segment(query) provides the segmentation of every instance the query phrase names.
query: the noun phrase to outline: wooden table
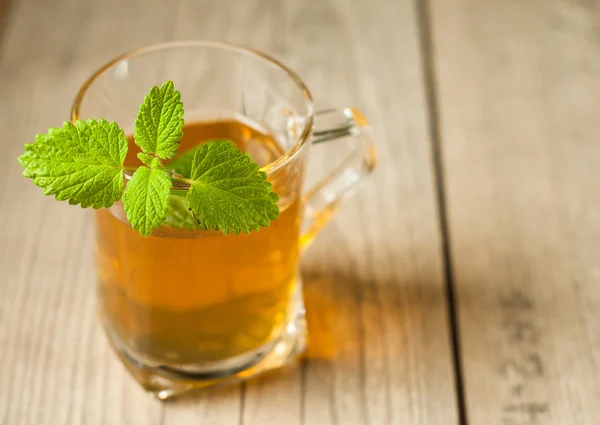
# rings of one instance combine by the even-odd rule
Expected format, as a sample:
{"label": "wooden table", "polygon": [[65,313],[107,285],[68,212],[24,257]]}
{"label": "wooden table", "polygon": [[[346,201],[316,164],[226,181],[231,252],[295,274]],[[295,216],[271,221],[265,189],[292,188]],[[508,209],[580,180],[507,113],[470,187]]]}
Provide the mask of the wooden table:
{"label": "wooden table", "polygon": [[[15,0],[4,6],[0,52],[0,219],[0,424],[293,425],[365,424],[474,425],[597,424],[600,389],[600,173],[600,9],[594,2],[554,0],[505,1],[449,0],[172,0]],[[44,197],[21,173],[16,159],[32,136],[67,119],[72,97],[83,80],[102,63],[129,48],[172,39],[220,39],[250,45],[274,55],[296,70],[313,90],[319,106],[359,106],[376,131],[381,160],[379,170],[320,237],[303,263],[311,343],[307,356],[296,367],[240,385],[161,403],[140,389],[111,352],[94,315],[91,214]]]}

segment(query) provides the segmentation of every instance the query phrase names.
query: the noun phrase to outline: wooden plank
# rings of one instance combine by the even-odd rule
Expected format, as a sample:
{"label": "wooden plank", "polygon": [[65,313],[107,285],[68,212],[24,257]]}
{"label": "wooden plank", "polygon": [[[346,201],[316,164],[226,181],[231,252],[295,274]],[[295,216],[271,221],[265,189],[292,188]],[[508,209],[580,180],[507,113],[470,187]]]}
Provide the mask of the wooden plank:
{"label": "wooden plank", "polygon": [[[4,425],[44,423],[62,424],[83,423],[92,425],[115,424],[160,423],[162,406],[141,390],[125,371],[109,348],[95,317],[94,269],[91,261],[92,239],[90,214],[40,195],[40,191],[20,176],[21,168],[16,159],[32,136],[69,118],[69,111],[74,93],[87,75],[109,57],[140,42],[135,36],[141,30],[139,23],[106,14],[109,4],[66,0],[52,4],[35,1],[14,2],[7,17],[0,55],[1,92],[0,107],[0,124],[5,131],[2,142],[0,197],[0,343],[0,423]],[[164,12],[158,7],[147,9],[139,7],[140,21],[157,21]],[[107,42],[113,33],[130,32],[132,36],[118,42]],[[158,41],[165,35],[155,27],[149,41]]]}
{"label": "wooden plank", "polygon": [[[298,71],[312,90],[319,107],[356,105],[363,110],[375,129],[380,152],[380,166],[374,177],[343,210],[308,253],[304,266],[310,337],[314,341],[301,373],[302,415],[306,424],[456,424],[455,398],[449,349],[440,247],[428,137],[424,89],[414,2],[383,0],[369,2],[321,0],[312,2],[286,2],[285,62]],[[270,393],[260,388],[249,387],[247,408],[266,400],[253,412],[246,410],[246,424],[281,423],[267,421],[274,406],[267,403]],[[279,420],[288,419],[290,424],[299,423],[289,415],[278,415]],[[312,152],[318,159],[319,151],[316,147]]]}
{"label": "wooden plank", "polygon": [[600,270],[598,266],[600,192],[597,188],[597,168],[600,161],[600,134],[597,129],[597,112],[600,107],[600,60],[598,38],[598,7],[594,2],[538,1],[525,2],[452,0],[432,2],[431,23],[439,98],[440,128],[448,202],[450,238],[454,277],[458,300],[463,370],[469,424],[504,425],[546,424],[592,424],[598,422],[600,330]]}
{"label": "wooden plank", "polygon": [[[62,0],[51,4],[30,0],[15,3],[10,12],[0,56],[0,125],[5,133],[0,144],[9,151],[0,160],[0,342],[0,424],[178,424],[381,424],[456,424],[456,414],[440,250],[415,15],[411,1],[376,0],[367,7],[361,1],[315,0],[302,2],[181,0],[173,13],[167,2],[139,0],[125,2]],[[249,44],[278,56],[305,77],[321,106],[358,104],[376,129],[382,161],[378,172],[312,247],[304,264],[307,304],[312,343],[301,365],[237,386],[161,403],[139,389],[109,349],[94,314],[91,217],[80,210],[41,196],[38,190],[20,176],[20,166],[14,161],[32,135],[67,119],[72,96],[88,74],[107,59],[129,48],[167,39],[218,39]],[[314,149],[316,167],[328,162]]]}

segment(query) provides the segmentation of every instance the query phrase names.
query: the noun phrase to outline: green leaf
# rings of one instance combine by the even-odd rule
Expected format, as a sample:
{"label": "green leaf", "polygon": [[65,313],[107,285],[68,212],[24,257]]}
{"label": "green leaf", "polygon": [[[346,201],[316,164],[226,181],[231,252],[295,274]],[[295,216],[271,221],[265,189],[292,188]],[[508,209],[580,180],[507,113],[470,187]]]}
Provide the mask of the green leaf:
{"label": "green leaf", "polygon": [[[187,178],[191,177],[191,172],[193,160],[196,153],[204,144],[208,142],[204,142],[185,152],[178,155],[170,162],[166,166],[166,167]],[[231,143],[233,142],[227,139],[221,140],[215,140],[209,142],[216,142]]]}
{"label": "green leaf", "polygon": [[160,87],[156,86],[152,88],[149,94],[145,96],[144,102],[140,107],[134,127],[134,136],[135,142],[146,153],[155,153],[162,159],[170,159],[175,155],[179,146],[179,141],[183,135],[182,130],[184,125],[183,112],[183,105],[180,99],[180,93],[174,89],[174,83],[169,80]]}
{"label": "green leaf", "polygon": [[26,153],[19,157],[19,161],[25,168],[23,175],[32,179],[36,185],[43,188],[46,195],[55,195],[57,200],[68,200],[70,204],[96,208],[109,207],[121,198],[124,186],[123,163],[127,153],[128,144],[123,132],[115,122],[110,123],[102,119],[96,121],[91,119],[87,121],[77,121],[75,125],[66,121],[62,128],[51,128],[47,134],[36,135],[36,142],[25,145]]}
{"label": "green leaf", "polygon": [[170,190],[172,186],[172,181],[167,170],[161,167],[153,168],[142,166],[137,169],[126,186],[123,196],[123,203],[127,218],[134,230],[139,230],[143,236],[147,236],[151,234],[152,230],[162,224],[166,217],[169,200]]}
{"label": "green leaf", "polygon": [[230,143],[216,142],[211,142],[200,146],[195,155],[192,166],[191,175],[191,187],[187,196],[188,204],[196,219],[209,229],[220,230],[227,235],[230,231],[238,235],[241,231],[249,234],[251,230],[259,230],[261,226],[265,227],[280,214],[277,204],[279,198],[277,194],[273,192],[271,184],[266,181],[266,173],[259,171],[259,167],[250,156],[237,149]]}
{"label": "green leaf", "polygon": [[206,227],[199,223],[192,214],[189,209],[187,200],[185,195],[172,194],[169,199],[169,204],[166,217],[164,224],[175,228],[193,230],[206,230]]}
{"label": "green leaf", "polygon": [[152,155],[143,153],[138,153],[137,156],[140,161],[147,166],[151,168],[155,168],[161,166],[161,164],[160,160]]}

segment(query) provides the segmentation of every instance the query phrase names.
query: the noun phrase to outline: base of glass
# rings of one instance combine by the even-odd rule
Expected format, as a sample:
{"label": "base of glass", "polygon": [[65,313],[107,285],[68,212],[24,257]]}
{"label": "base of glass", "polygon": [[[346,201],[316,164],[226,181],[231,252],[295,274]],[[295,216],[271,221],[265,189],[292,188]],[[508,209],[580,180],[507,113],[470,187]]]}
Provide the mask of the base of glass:
{"label": "base of glass", "polygon": [[214,364],[191,371],[187,368],[177,368],[169,366],[149,365],[138,359],[123,346],[108,332],[109,341],[128,370],[144,389],[154,394],[157,398],[164,400],[194,390],[226,385],[246,380],[266,371],[278,368],[293,361],[306,349],[306,324],[303,312],[287,325],[283,333],[274,341],[259,349],[227,361]]}

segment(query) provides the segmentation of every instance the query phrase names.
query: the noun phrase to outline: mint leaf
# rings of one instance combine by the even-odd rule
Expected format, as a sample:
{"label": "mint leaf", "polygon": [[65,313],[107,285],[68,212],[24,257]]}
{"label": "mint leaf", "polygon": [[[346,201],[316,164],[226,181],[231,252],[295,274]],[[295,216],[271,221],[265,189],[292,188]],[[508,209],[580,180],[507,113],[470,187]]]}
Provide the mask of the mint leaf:
{"label": "mint leaf", "polygon": [[[204,144],[209,142],[204,142],[185,152],[178,155],[170,162],[166,166],[166,167],[187,178],[191,177],[191,172],[193,160],[196,153]],[[222,140],[214,140],[210,142],[221,142],[232,143],[230,140],[224,139]]]}
{"label": "mint leaf", "polygon": [[167,225],[174,228],[193,230],[206,230],[206,227],[199,223],[197,221],[189,210],[188,203],[185,195],[172,194],[169,199],[169,203],[166,218],[163,224]]}
{"label": "mint leaf", "polygon": [[134,230],[139,230],[143,236],[147,236],[151,234],[153,228],[159,227],[165,219],[167,211],[172,181],[170,177],[169,172],[162,167],[150,168],[143,166],[137,169],[126,186],[123,196],[123,203],[127,218]]}
{"label": "mint leaf", "polygon": [[156,86],[152,88],[149,94],[145,96],[144,102],[140,107],[134,127],[134,136],[135,142],[146,153],[155,153],[162,159],[170,159],[175,155],[179,146],[179,141],[183,135],[182,130],[184,125],[183,114],[183,105],[180,100],[180,93],[174,89],[174,83],[169,80],[160,87]]}
{"label": "mint leaf", "polygon": [[196,219],[208,229],[221,230],[225,235],[232,231],[235,235],[243,232],[248,233],[252,230],[259,230],[260,226],[267,227],[279,214],[279,209],[277,205],[278,195],[272,191],[272,185],[266,181],[266,173],[259,171],[259,167],[250,156],[237,149],[230,143],[216,142],[211,142],[200,146],[195,155],[192,166],[191,175],[191,187],[187,196],[188,204]]}
{"label": "mint leaf", "polygon": [[76,125],[65,121],[62,128],[51,128],[47,134],[37,135],[35,143],[25,145],[26,152],[19,157],[19,161],[25,168],[23,175],[31,179],[38,186],[43,188],[46,195],[55,195],[57,200],[68,200],[70,204],[96,208],[109,207],[121,198],[124,186],[123,163],[127,152],[128,144],[123,132],[115,122],[110,123],[102,119],[96,121],[91,119],[87,121],[77,121]]}
{"label": "mint leaf", "polygon": [[138,153],[137,156],[140,161],[147,166],[151,168],[155,168],[161,165],[161,163],[159,159],[149,154],[142,153]]}

